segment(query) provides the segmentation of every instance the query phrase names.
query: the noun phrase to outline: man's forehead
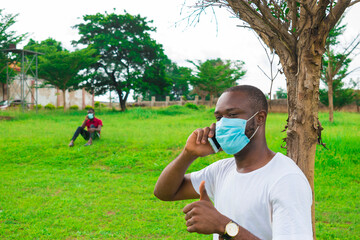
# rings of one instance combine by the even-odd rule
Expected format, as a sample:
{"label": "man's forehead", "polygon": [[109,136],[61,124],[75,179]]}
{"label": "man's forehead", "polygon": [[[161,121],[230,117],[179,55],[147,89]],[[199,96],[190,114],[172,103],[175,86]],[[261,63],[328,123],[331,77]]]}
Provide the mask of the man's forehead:
{"label": "man's forehead", "polygon": [[250,102],[247,93],[239,91],[236,91],[232,92],[226,92],[221,95],[218,101],[216,106],[216,110],[236,109],[245,110],[243,111],[249,110],[250,106]]}

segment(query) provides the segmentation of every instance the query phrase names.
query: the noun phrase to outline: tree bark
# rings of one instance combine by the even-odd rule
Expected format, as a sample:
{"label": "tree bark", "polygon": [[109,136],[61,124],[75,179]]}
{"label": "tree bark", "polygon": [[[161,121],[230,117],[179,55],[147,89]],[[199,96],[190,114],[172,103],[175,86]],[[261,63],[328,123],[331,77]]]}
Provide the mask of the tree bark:
{"label": "tree bark", "polygon": [[[287,81],[288,99],[288,119],[286,143],[287,150],[287,154],[299,167],[304,173],[308,180],[311,187],[313,196],[312,213],[313,238],[316,239],[315,232],[315,206],[314,183],[314,175],[316,147],[320,130],[319,126],[318,115],[320,71],[321,65],[321,58],[322,54],[319,48],[321,47],[315,43],[317,41],[309,42],[310,37],[299,42],[297,49],[298,55],[296,62],[285,62],[291,58],[281,58],[281,61]],[[320,51],[314,51],[315,48]]]}

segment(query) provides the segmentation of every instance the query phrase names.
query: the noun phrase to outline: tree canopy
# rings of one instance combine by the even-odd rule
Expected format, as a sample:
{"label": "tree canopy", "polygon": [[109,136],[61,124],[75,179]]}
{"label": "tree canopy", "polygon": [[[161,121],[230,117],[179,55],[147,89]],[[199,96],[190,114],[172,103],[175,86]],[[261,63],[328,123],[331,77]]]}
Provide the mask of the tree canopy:
{"label": "tree canopy", "polygon": [[96,50],[98,55],[100,55],[100,60],[96,63],[92,65],[92,71],[97,73],[91,84],[97,89],[97,93],[104,93],[109,90],[113,90],[117,92],[120,102],[120,106],[122,110],[126,109],[126,102],[131,90],[136,88],[144,78],[144,74],[147,69],[147,73],[146,80],[150,79],[149,75],[162,74],[159,68],[159,64],[167,58],[161,45],[151,38],[150,33],[157,29],[149,25],[153,22],[147,20],[139,15],[131,15],[125,12],[123,15],[119,15],[105,12],[105,14],[98,13],[94,15],[86,15],[82,17],[84,22],[73,26],[79,31],[80,39],[73,42],[74,45],[81,44],[91,47]]}
{"label": "tree canopy", "polygon": [[172,83],[171,96],[173,99],[180,100],[181,97],[185,97],[187,99],[189,98],[190,90],[189,86],[192,81],[193,77],[194,77],[192,72],[193,72],[191,68],[179,66],[175,63],[171,63],[166,69],[167,77],[171,79]]}
{"label": "tree canopy", "polygon": [[200,61],[197,63],[190,61],[196,67],[197,71],[196,76],[191,79],[191,84],[194,88],[194,92],[195,92],[203,98],[204,98],[208,95],[215,97],[219,97],[224,90],[228,88],[236,85],[236,81],[240,80],[244,76],[246,72],[243,68],[244,68],[244,62],[240,61],[221,60],[220,57],[216,59],[209,59],[204,62]]}
{"label": "tree canopy", "polygon": [[44,79],[45,83],[55,86],[63,92],[63,101],[64,111],[66,108],[65,91],[78,88],[79,84],[85,80],[88,77],[80,72],[86,70],[89,66],[97,62],[98,58],[93,56],[96,51],[90,48],[87,48],[70,52],[62,47],[60,42],[50,38],[39,43],[31,39],[25,49],[44,52],[46,54],[39,56],[38,73],[39,77]]}
{"label": "tree canopy", "polygon": [[[18,16],[18,14],[6,14],[3,9],[0,9],[0,49],[9,49],[10,45],[11,44],[15,44],[15,45],[21,42],[28,35],[26,34],[22,34],[18,35],[15,31],[10,30],[11,27],[16,23],[16,19]],[[6,83],[7,73],[7,64],[11,62],[12,60],[10,56],[2,51],[0,51],[0,82],[5,83]]]}

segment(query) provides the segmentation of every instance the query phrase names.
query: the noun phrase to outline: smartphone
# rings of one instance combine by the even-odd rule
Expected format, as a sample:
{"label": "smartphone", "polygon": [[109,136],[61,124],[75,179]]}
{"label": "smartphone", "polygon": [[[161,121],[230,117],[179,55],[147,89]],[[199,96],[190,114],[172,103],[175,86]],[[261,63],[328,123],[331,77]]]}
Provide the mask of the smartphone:
{"label": "smartphone", "polygon": [[221,147],[217,140],[216,141],[216,137],[214,135],[212,138],[208,138],[208,140],[213,149],[215,153],[219,152]]}

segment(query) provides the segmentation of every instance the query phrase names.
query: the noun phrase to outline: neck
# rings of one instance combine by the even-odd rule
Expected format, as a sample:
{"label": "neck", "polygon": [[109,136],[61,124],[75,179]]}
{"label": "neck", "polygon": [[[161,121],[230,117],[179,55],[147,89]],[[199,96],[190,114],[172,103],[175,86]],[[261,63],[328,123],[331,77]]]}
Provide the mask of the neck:
{"label": "neck", "polygon": [[263,137],[261,141],[253,139],[255,141],[250,141],[250,142],[243,150],[238,153],[234,155],[236,162],[237,167],[237,171],[240,173],[247,173],[255,170],[260,168],[264,166],[274,157],[275,153],[269,149],[266,143],[265,137]]}

